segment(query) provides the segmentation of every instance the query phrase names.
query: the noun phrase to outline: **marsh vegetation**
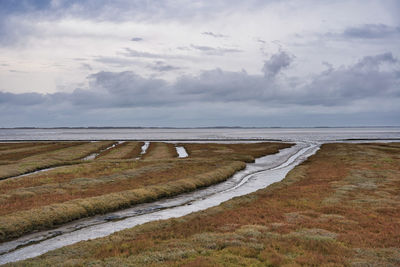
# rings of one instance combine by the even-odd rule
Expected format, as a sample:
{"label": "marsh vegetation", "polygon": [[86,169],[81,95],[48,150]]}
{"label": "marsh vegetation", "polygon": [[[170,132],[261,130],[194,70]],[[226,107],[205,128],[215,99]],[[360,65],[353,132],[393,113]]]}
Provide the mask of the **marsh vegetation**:
{"label": "marsh vegetation", "polygon": [[[122,231],[107,237],[80,243],[50,252],[40,257],[12,265],[53,266],[57,265],[74,266],[223,266],[398,266],[400,262],[400,198],[400,143],[372,144],[324,144],[319,152],[291,171],[283,181],[252,194],[236,198],[214,208],[179,218],[153,222]],[[202,148],[187,147],[190,155],[200,156]]]}
{"label": "marsh vegetation", "polygon": [[[227,144],[202,144],[198,145],[180,144],[188,149],[189,158],[178,158],[175,145],[161,142],[151,143],[145,154],[141,156],[141,148],[144,142],[126,142],[118,144],[114,142],[95,142],[91,143],[69,143],[52,150],[42,149],[32,156],[30,151],[26,157],[22,155],[12,163],[0,166],[5,170],[28,163],[35,166],[44,166],[44,162],[53,162],[57,160],[58,164],[50,166],[63,165],[54,169],[29,175],[5,179],[0,182],[0,241],[9,240],[37,230],[48,229],[60,224],[81,218],[109,212],[128,207],[135,204],[152,201],[160,198],[172,196],[226,180],[237,171],[245,167],[245,162],[251,162],[256,157],[275,153],[282,149],[290,146],[290,144],[276,143],[258,143],[247,146]],[[96,157],[88,161],[79,160],[92,153],[96,153]],[[26,143],[30,149],[49,145],[40,143],[34,145]],[[11,145],[0,151],[11,151],[15,148]],[[29,151],[18,144],[18,149]],[[115,145],[111,149],[103,150],[111,145]],[[54,142],[53,146],[60,145]]]}

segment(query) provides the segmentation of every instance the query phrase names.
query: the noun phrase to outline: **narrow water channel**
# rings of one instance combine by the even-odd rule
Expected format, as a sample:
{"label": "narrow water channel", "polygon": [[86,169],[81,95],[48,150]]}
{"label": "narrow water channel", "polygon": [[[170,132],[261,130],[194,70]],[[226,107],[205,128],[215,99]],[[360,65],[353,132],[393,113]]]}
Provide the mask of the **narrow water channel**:
{"label": "narrow water channel", "polygon": [[253,163],[247,165],[245,169],[237,173],[226,181],[203,189],[150,203],[137,205],[128,209],[84,219],[67,224],[53,230],[34,233],[0,245],[0,264],[22,260],[41,255],[55,249],[82,241],[106,236],[118,231],[151,221],[179,217],[215,206],[230,199],[257,191],[283,179],[289,171],[313,154],[319,149],[319,144],[301,142],[276,154],[259,158]]}

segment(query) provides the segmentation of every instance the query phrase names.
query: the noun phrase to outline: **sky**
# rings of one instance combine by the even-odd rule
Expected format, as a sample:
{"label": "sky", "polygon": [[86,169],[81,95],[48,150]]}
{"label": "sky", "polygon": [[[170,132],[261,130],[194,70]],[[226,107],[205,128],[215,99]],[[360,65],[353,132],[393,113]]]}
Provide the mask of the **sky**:
{"label": "sky", "polygon": [[359,126],[400,126],[400,0],[248,0],[214,0],[210,1],[188,0],[163,1],[135,0],[0,0],[0,127],[81,127],[92,126],[195,127],[218,126],[268,127]]}

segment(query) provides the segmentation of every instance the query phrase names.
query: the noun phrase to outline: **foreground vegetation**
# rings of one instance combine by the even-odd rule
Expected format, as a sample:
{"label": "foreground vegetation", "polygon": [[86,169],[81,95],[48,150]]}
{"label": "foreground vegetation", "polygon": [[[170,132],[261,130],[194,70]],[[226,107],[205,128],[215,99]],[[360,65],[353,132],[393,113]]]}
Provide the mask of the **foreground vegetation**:
{"label": "foreground vegetation", "polygon": [[393,266],[400,266],[400,143],[389,144],[324,144],[318,153],[290,172],[284,180],[258,192],[231,200],[217,207],[179,218],[149,223],[116,233],[108,237],[80,243],[50,252],[38,258],[10,265],[47,266],[203,266]]}
{"label": "foreground vegetation", "polygon": [[[113,211],[133,205],[179,194],[226,180],[237,171],[245,167],[245,162],[236,159],[242,157],[249,161],[259,156],[275,153],[280,149],[289,147],[289,144],[273,143],[261,143],[244,148],[237,152],[233,150],[228,154],[217,151],[225,151],[227,145],[202,144],[202,149],[210,151],[211,155],[207,158],[195,154],[185,159],[178,159],[174,145],[163,143],[151,143],[147,153],[139,160],[142,142],[126,142],[100,153],[94,160],[74,162],[75,164],[56,168],[45,172],[41,172],[26,176],[0,181],[0,241],[8,240],[36,230],[48,229],[60,224],[81,218]],[[35,155],[33,159],[53,161],[56,152],[45,152]],[[97,143],[88,143],[74,146],[74,148],[91,145]],[[69,159],[77,155],[82,153],[75,152],[67,155]],[[33,157],[26,157],[17,163],[30,161]],[[113,144],[105,141],[104,146]]]}

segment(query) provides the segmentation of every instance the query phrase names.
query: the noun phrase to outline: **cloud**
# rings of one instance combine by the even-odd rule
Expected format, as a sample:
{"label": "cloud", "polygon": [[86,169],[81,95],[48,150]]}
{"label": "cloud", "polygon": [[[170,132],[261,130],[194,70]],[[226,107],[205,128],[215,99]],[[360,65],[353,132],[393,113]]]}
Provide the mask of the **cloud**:
{"label": "cloud", "polygon": [[4,105],[19,106],[29,106],[36,105],[44,103],[46,99],[46,95],[41,94],[37,93],[26,93],[18,94],[3,92],[0,91],[0,103]]}
{"label": "cloud", "polygon": [[[314,75],[307,81],[285,75],[279,75],[296,59],[287,52],[280,51],[265,61],[262,74],[249,74],[245,71],[235,72],[216,69],[201,72],[199,75],[182,75],[174,83],[152,77],[144,77],[131,71],[117,72],[99,72],[88,76],[88,88],[77,88],[73,92],[46,94],[32,93],[20,94],[0,92],[0,109],[4,117],[0,121],[4,121],[12,115],[12,110],[19,109],[21,114],[28,110],[44,111],[53,110],[55,116],[66,116],[67,110],[73,110],[78,113],[86,114],[87,121],[98,121],[93,114],[106,117],[110,114],[118,114],[128,120],[133,111],[158,117],[158,122],[167,121],[167,113],[171,112],[172,120],[186,121],[186,116],[193,116],[200,120],[206,120],[205,111],[209,110],[211,116],[234,123],[238,117],[255,122],[262,123],[262,117],[270,114],[293,122],[293,118],[305,118],[306,114],[317,114],[323,118],[325,114],[337,114],[348,113],[357,118],[356,114],[372,114],[373,111],[390,117],[392,122],[397,120],[389,113],[400,112],[400,60],[391,53],[386,53],[363,57],[353,64],[336,68],[325,62],[328,69]],[[163,61],[157,61],[151,66],[160,71],[167,71],[173,67]],[[386,103],[382,108],[376,103]],[[8,123],[13,123],[10,118]]]}
{"label": "cloud", "polygon": [[194,45],[192,43],[191,48],[200,51],[205,54],[210,55],[215,55],[220,56],[224,55],[228,53],[238,53],[243,52],[242,50],[231,48],[226,48],[216,47],[218,48],[208,46]]}
{"label": "cloud", "polygon": [[12,70],[8,70],[9,72],[14,73],[27,73],[23,71],[16,70],[10,69]]}
{"label": "cloud", "polygon": [[125,48],[125,51],[120,53],[122,55],[127,57],[140,58],[160,59],[165,58],[189,58],[186,56],[184,56],[172,54],[164,54],[148,52],[135,50],[130,48]]}
{"label": "cloud", "polygon": [[366,24],[356,27],[350,27],[345,29],[341,35],[345,38],[371,39],[377,39],[388,38],[396,36],[400,36],[400,27],[396,27],[390,26],[383,24]]}
{"label": "cloud", "polygon": [[[400,75],[399,60],[390,53],[385,53],[372,56],[366,56],[353,65],[336,69],[331,68],[329,71],[321,73],[313,77],[313,81],[302,87],[298,96],[298,103],[317,105],[346,105],[357,100],[368,98],[383,97],[383,98],[400,97]],[[385,70],[381,67],[385,64],[388,64],[390,68]]]}
{"label": "cloud", "polygon": [[179,67],[167,64],[165,62],[161,61],[157,61],[152,64],[149,64],[147,67],[153,70],[160,72],[165,72],[177,70],[182,69]]}
{"label": "cloud", "polygon": [[138,37],[135,37],[131,38],[131,42],[132,41],[136,42],[143,41],[143,38]]}
{"label": "cloud", "polygon": [[161,58],[166,56],[164,55],[153,53],[147,52],[135,50],[130,48],[125,48],[125,52],[121,53],[123,55],[129,57],[134,57],[151,58]]}
{"label": "cloud", "polygon": [[293,56],[288,54],[287,52],[281,51],[279,53],[275,54],[272,55],[269,60],[265,61],[263,68],[263,70],[265,77],[269,78],[273,78],[280,72],[284,69],[289,67],[289,66],[292,62],[294,58]]}
{"label": "cloud", "polygon": [[93,70],[92,66],[91,65],[86,63],[82,63],[81,66],[83,69],[89,70]]}
{"label": "cloud", "polygon": [[212,36],[210,37],[219,38],[224,38],[228,37],[227,35],[219,34],[220,33],[206,32],[202,32],[203,35]]}
{"label": "cloud", "polygon": [[[286,52],[280,51],[265,62],[263,69],[264,75],[251,75],[244,71],[238,72],[231,72],[218,69],[204,71],[197,75],[183,75],[175,82],[169,83],[162,79],[146,78],[130,71],[118,72],[99,72],[89,76],[89,89],[77,89],[70,93],[40,95],[35,93],[24,95],[8,93],[3,93],[3,103],[18,103],[22,97],[35,99],[32,103],[36,104],[38,100],[47,98],[50,102],[68,101],[72,104],[80,106],[113,107],[123,107],[179,104],[190,102],[236,102],[249,101],[261,103],[278,103],[283,104],[341,106],[363,98],[376,97],[400,97],[400,75],[399,60],[390,53],[386,53],[365,57],[352,65],[335,68],[327,62],[329,69],[314,75],[309,82],[299,81],[294,78],[281,77],[277,75],[288,67],[295,58]],[[148,67],[158,71],[167,71],[179,69],[162,61],[158,61]],[[383,69],[384,64],[389,65]]]}
{"label": "cloud", "polygon": [[330,39],[351,40],[390,40],[394,38],[400,38],[400,26],[391,26],[384,24],[363,24],[361,25],[346,27],[343,31],[339,32],[330,32],[320,35],[324,38]]}
{"label": "cloud", "polygon": [[361,59],[354,67],[354,69],[361,70],[371,70],[375,71],[378,70],[381,65],[386,63],[389,64],[394,64],[399,63],[398,59],[394,57],[392,53],[387,52],[385,53],[380,54],[373,56],[367,56]]}
{"label": "cloud", "polygon": [[126,58],[118,57],[113,57],[99,56],[94,58],[95,61],[106,65],[110,65],[118,67],[126,67],[141,64],[135,59]]}

